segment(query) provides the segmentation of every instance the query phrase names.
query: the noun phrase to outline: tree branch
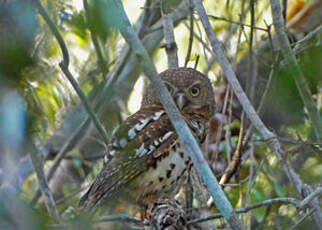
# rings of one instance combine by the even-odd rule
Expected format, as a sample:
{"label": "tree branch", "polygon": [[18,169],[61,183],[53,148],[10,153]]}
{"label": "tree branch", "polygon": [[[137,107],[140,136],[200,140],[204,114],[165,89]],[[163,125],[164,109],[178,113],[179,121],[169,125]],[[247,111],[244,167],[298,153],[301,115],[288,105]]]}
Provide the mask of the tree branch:
{"label": "tree branch", "polygon": [[188,45],[187,54],[185,60],[184,67],[187,67],[188,63],[190,59],[192,48],[194,33],[194,21],[193,10],[194,12],[192,0],[189,0],[190,18],[190,28],[189,41]]}
{"label": "tree branch", "polygon": [[105,52],[100,39],[90,24],[91,19],[90,17],[88,1],[87,0],[83,0],[83,4],[85,12],[87,25],[91,33],[91,36],[94,47],[97,54],[98,63],[103,75],[104,78],[106,76],[104,75],[108,72],[108,68],[107,64],[108,62],[107,55]]}
{"label": "tree branch", "polygon": [[290,229],[293,230],[297,228],[305,219],[313,214],[316,210],[316,208],[314,208],[310,210],[297,221]]}
{"label": "tree branch", "polygon": [[268,29],[260,27],[250,25],[239,22],[234,21],[226,18],[213,15],[209,15],[207,16],[211,19],[218,20],[220,20],[234,24],[244,27],[250,27],[250,28],[263,31],[268,32]]}
{"label": "tree branch", "polygon": [[42,161],[40,157],[40,153],[37,150],[35,145],[33,144],[30,154],[33,166],[35,170],[37,176],[38,182],[39,187],[45,199],[45,204],[48,212],[51,217],[53,217],[56,222],[59,222],[59,215],[58,211],[56,207],[55,201],[51,192],[48,186],[46,178],[43,170],[43,166]]}
{"label": "tree branch", "polygon": [[300,208],[304,208],[306,206],[310,203],[312,199],[316,198],[318,196],[322,195],[322,187],[320,187],[317,189],[309,195],[303,200],[301,202],[299,205]]}
{"label": "tree branch", "polygon": [[167,54],[168,62],[168,67],[171,68],[177,68],[178,66],[177,46],[176,43],[174,35],[174,30],[172,14],[164,11],[163,2],[165,0],[161,0],[161,10],[163,26],[163,30],[165,39],[165,43],[161,46],[165,48]]}
{"label": "tree branch", "polygon": [[[251,210],[264,206],[270,205],[276,203],[290,203],[296,206],[298,206],[299,202],[297,199],[289,197],[285,197],[283,198],[279,198],[269,199],[259,203],[252,205],[249,206],[245,208],[237,209],[236,208],[235,213],[246,213],[250,211]],[[224,216],[220,213],[219,214],[215,214],[215,215],[204,218],[200,218],[189,221],[188,221],[187,225],[191,225],[197,223],[211,220],[221,218]]]}
{"label": "tree branch", "polygon": [[[46,180],[49,181],[53,176],[61,162],[67,153],[70,149],[71,148],[76,145],[76,143],[82,139],[85,135],[87,129],[88,129],[90,122],[90,118],[87,118],[81,125],[78,129],[74,131],[63,145],[59,152],[55,157],[53,164],[49,170],[46,176]],[[37,189],[32,199],[31,203],[34,204],[36,203],[40,196],[40,191],[41,190]]]}

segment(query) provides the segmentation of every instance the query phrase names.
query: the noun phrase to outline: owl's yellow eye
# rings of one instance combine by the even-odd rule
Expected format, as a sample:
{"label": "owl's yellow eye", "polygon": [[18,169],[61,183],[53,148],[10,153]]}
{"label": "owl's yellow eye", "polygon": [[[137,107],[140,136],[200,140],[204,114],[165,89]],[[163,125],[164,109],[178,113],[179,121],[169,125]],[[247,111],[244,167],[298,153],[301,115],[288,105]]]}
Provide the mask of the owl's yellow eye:
{"label": "owl's yellow eye", "polygon": [[200,86],[198,85],[193,86],[190,90],[190,94],[194,97],[197,97],[200,93]]}

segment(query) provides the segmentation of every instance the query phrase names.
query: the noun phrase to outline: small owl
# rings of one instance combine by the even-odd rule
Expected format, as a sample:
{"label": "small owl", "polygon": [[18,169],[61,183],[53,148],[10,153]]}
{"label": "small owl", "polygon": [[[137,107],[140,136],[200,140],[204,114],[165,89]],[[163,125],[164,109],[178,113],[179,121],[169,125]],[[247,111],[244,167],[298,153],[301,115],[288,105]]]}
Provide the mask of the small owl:
{"label": "small owl", "polygon": [[[81,198],[80,205],[87,210],[91,210],[99,204],[103,199],[108,201],[114,199],[141,207],[145,207],[156,199],[163,197],[171,197],[176,193],[186,179],[189,171],[192,167],[192,163],[184,148],[180,142],[177,134],[158,97],[150,86],[146,92],[140,110],[126,119],[119,127],[114,134],[108,147],[109,155],[112,157],[110,161],[105,163],[102,169],[85,195]],[[205,140],[207,123],[214,111],[214,98],[212,86],[208,78],[204,75],[196,70],[189,68],[177,68],[164,71],[160,75],[192,132],[197,140],[200,144]]]}

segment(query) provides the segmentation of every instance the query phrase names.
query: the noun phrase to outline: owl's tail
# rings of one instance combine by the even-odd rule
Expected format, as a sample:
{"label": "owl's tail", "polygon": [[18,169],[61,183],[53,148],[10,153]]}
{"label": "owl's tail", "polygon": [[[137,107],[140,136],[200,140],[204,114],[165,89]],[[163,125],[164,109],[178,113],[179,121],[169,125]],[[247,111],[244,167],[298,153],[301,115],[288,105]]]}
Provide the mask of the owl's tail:
{"label": "owl's tail", "polygon": [[88,190],[81,198],[79,202],[79,206],[80,206],[82,212],[90,212],[94,211],[94,208],[105,198],[107,198],[111,196],[111,195],[115,190],[117,186],[116,185],[119,179],[120,174],[118,170],[114,170],[112,173],[109,169],[104,168],[101,172],[96,178],[92,185],[91,186]]}

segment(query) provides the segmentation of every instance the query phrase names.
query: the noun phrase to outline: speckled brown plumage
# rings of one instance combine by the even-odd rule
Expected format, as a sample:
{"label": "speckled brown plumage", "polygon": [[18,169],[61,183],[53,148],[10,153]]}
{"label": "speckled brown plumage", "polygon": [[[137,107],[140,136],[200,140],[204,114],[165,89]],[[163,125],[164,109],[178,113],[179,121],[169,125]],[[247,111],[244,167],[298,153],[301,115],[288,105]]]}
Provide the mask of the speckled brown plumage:
{"label": "speckled brown plumage", "polygon": [[[125,120],[115,132],[108,147],[109,153],[113,158],[105,164],[88,191],[81,199],[80,205],[86,209],[91,209],[97,205],[104,199],[116,199],[136,205],[142,206],[146,206],[157,198],[171,196],[179,189],[192,165],[189,157],[180,143],[177,135],[167,115],[158,98],[150,87],[146,91],[143,100],[142,105],[140,110]],[[168,70],[160,74],[173,98],[196,138],[200,143],[204,140],[207,123],[213,112],[214,101],[213,93],[211,85],[208,79],[202,74],[194,69],[186,68],[177,68]]]}

